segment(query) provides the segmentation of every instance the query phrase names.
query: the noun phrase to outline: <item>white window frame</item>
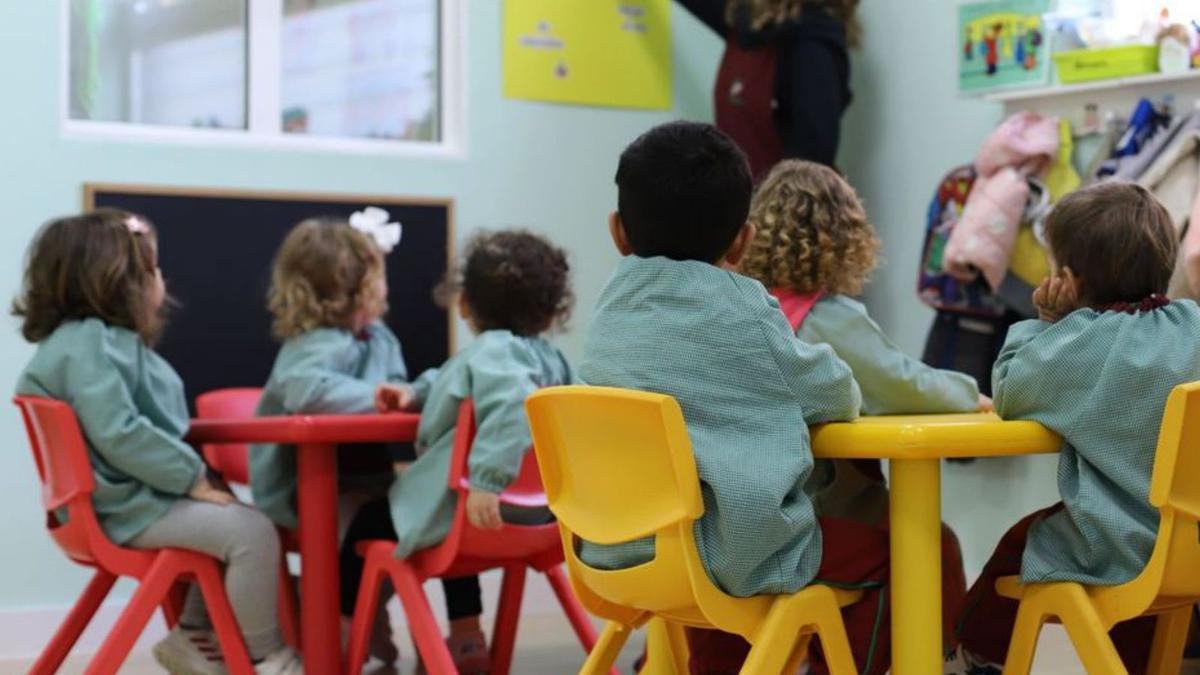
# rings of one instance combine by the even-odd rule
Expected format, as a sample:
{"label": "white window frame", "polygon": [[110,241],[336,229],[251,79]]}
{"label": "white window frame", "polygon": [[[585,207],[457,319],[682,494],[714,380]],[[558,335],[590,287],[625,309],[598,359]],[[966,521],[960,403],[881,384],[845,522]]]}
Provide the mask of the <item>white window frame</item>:
{"label": "white window frame", "polygon": [[424,141],[338,137],[283,133],[280,101],[283,0],[247,0],[247,129],[212,129],[71,119],[70,113],[70,0],[60,0],[60,114],[62,137],[68,140],[134,142],[196,146],[340,153],[428,158],[462,159],[466,154],[466,7],[468,0],[440,0],[440,101],[440,141]]}

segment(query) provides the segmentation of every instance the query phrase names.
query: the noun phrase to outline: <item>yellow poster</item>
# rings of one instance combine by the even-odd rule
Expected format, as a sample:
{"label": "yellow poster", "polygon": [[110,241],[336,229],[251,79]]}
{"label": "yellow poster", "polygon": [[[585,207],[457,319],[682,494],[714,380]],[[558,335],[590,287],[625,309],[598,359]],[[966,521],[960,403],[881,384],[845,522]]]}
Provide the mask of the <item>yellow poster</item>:
{"label": "yellow poster", "polygon": [[669,109],[672,105],[672,78],[670,12],[669,0],[504,0],[503,94],[510,98],[626,108]]}

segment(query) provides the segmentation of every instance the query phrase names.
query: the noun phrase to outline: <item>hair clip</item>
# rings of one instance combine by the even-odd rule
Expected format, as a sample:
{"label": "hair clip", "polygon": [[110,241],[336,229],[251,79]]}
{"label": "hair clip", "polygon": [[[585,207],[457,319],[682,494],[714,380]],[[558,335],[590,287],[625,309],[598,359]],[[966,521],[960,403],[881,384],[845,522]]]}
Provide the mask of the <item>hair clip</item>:
{"label": "hair clip", "polygon": [[374,206],[368,206],[364,210],[353,213],[349,219],[350,226],[373,239],[383,253],[390,253],[401,240],[402,232],[402,225],[398,222],[389,222],[390,215],[388,211]]}
{"label": "hair clip", "polygon": [[126,218],[124,222],[130,233],[137,235],[149,234],[150,230],[149,226],[146,221],[136,216],[131,215]]}

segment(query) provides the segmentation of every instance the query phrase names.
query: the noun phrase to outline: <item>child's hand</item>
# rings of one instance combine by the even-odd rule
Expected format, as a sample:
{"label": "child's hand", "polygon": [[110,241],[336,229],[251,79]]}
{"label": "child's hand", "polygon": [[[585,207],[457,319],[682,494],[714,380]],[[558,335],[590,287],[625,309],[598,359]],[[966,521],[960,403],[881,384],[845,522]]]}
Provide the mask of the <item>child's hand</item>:
{"label": "child's hand", "polygon": [[236,498],[231,493],[215,488],[208,479],[206,475],[202,474],[188,494],[191,499],[216,504],[221,506],[225,506],[237,502]]}
{"label": "child's hand", "polygon": [[983,394],[980,394],[978,400],[979,412],[990,413],[995,411],[993,400],[989,397]]}
{"label": "child's hand", "polygon": [[500,513],[500,502],[498,494],[481,490],[471,489],[468,496],[466,509],[469,522],[478,529],[497,530],[501,528],[502,524]]}
{"label": "child's hand", "polygon": [[1045,279],[1034,292],[1032,300],[1038,312],[1039,320],[1054,323],[1080,307],[1075,285],[1071,279],[1073,275],[1065,274]]}
{"label": "child's hand", "polygon": [[410,409],[415,401],[415,392],[411,386],[383,383],[378,386],[375,397],[375,404],[378,412],[400,411]]}

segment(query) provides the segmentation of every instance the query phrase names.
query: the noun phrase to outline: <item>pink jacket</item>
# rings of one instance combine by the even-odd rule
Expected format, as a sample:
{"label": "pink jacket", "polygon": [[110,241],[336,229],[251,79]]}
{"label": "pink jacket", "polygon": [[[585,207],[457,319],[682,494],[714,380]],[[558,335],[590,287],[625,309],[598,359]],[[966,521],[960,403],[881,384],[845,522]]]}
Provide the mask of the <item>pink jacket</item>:
{"label": "pink jacket", "polygon": [[1059,122],[1057,118],[1043,116],[1030,112],[1021,112],[1007,119],[989,136],[980,150],[975,162],[978,176],[963,211],[950,236],[945,253],[944,268],[947,273],[964,281],[974,280],[981,272],[992,289],[997,289],[1006,276],[1009,261],[1029,194],[1028,177],[1041,177],[1057,156],[1059,145]]}

